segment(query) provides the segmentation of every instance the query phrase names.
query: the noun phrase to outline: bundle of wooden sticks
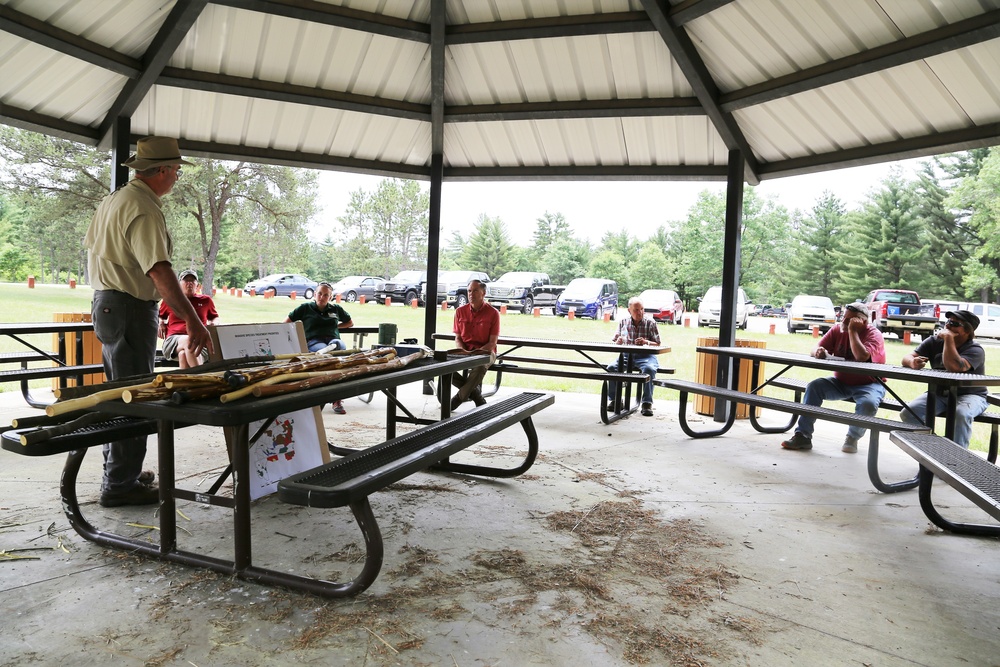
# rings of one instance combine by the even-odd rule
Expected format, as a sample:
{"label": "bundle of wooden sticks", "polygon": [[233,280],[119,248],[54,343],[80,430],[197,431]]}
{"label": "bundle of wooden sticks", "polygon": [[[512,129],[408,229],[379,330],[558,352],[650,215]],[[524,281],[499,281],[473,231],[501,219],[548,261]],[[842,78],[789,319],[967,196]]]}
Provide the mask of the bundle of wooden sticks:
{"label": "bundle of wooden sticks", "polygon": [[194,400],[217,398],[222,402],[228,402],[251,396],[259,397],[279,395],[334,383],[369,374],[402,368],[416,360],[429,355],[429,351],[423,351],[400,358],[392,347],[367,351],[337,356],[328,354],[310,353],[283,356],[270,363],[247,368],[239,364],[240,360],[233,360],[228,369],[203,372],[160,374],[143,378],[141,382],[102,389],[100,385],[96,385],[96,390],[88,395],[63,400],[46,407],[46,414],[50,417],[92,409],[104,401],[121,400],[125,402],[167,400],[180,404]]}

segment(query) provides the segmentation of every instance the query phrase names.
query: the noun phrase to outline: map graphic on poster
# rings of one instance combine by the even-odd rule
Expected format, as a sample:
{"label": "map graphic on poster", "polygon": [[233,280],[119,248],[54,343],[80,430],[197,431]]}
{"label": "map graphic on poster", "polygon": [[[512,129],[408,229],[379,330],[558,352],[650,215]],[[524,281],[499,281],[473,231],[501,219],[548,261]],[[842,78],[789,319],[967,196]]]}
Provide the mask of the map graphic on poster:
{"label": "map graphic on poster", "polygon": [[[249,430],[251,436],[261,431],[260,437],[250,446],[250,495],[253,500],[275,492],[279,481],[284,478],[320,465],[325,462],[325,438],[320,440],[320,433],[325,434],[318,408],[310,408],[250,423]],[[303,340],[296,323],[278,323],[274,324],[256,324],[222,325],[211,328],[217,341],[216,350],[224,358],[303,352]]]}

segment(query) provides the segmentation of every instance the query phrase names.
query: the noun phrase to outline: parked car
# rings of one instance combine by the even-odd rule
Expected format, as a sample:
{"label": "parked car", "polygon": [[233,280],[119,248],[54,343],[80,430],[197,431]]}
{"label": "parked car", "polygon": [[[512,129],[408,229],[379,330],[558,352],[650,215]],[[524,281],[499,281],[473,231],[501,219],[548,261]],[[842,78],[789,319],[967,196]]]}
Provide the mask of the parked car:
{"label": "parked car", "polygon": [[247,283],[243,289],[244,293],[249,294],[252,290],[257,294],[270,294],[274,296],[290,296],[292,292],[307,299],[312,298],[318,283],[298,274],[276,273]]}
{"label": "parked car", "polygon": [[684,309],[684,304],[675,290],[657,289],[648,289],[639,294],[639,298],[643,304],[645,313],[649,314],[655,321],[681,325]]}
{"label": "parked car", "polygon": [[[698,298],[699,303],[698,312],[698,326],[721,326],[722,292],[722,286],[714,286],[709,288],[705,295]],[[740,329],[746,329],[748,318],[747,306],[750,302],[741,286],[738,290],[736,309],[736,326]]]}
{"label": "parked car", "polygon": [[787,313],[787,309],[792,304],[786,304],[783,306],[769,306],[761,311],[761,316],[768,317],[785,317]]}
{"label": "parked car", "polygon": [[389,297],[393,301],[399,301],[408,305],[415,299],[421,298],[421,292],[423,284],[426,280],[426,271],[412,270],[405,270],[398,273],[390,280],[379,284],[376,288],[376,298],[379,303],[384,303],[385,298]]}
{"label": "parked car", "polygon": [[1000,338],[1000,305],[981,302],[974,303],[959,303],[957,308],[948,308],[947,311],[942,303],[941,317],[944,317],[946,312],[953,310],[968,310],[977,315],[980,319],[980,324],[976,331],[976,337]]}
{"label": "parked car", "polygon": [[334,299],[339,295],[342,300],[351,303],[356,301],[362,296],[367,300],[374,300],[377,286],[383,279],[372,276],[347,276],[331,286]]}
{"label": "parked car", "polygon": [[821,331],[825,333],[835,326],[837,321],[837,314],[830,298],[824,296],[798,295],[793,300],[787,311],[787,329],[790,334],[800,330],[811,330],[813,326],[818,326]]}
{"label": "parked car", "polygon": [[[459,307],[468,303],[468,285],[473,279],[477,279],[484,283],[489,283],[490,279],[487,273],[480,271],[460,271],[443,271],[439,273],[435,306],[446,301],[450,306]],[[427,302],[427,286],[426,282],[422,285],[421,296],[422,301]]]}
{"label": "parked car", "polygon": [[566,286],[552,285],[548,274],[540,272],[506,272],[498,279],[487,286],[486,300],[492,305],[498,308],[506,306],[510,309],[520,310],[524,314],[532,314],[535,307],[541,308],[554,308],[558,297]]}
{"label": "parked car", "polygon": [[939,321],[937,328],[939,329],[944,327],[947,312],[965,308],[956,300],[934,299],[925,299],[921,298],[921,303],[920,314],[927,316],[937,316]]}
{"label": "parked car", "polygon": [[871,323],[884,333],[893,333],[902,340],[906,331],[926,337],[940,327],[939,316],[937,312],[924,313],[921,309],[921,303],[918,294],[913,290],[891,289],[874,289],[862,300],[868,308]]}
{"label": "parked car", "polygon": [[559,316],[567,316],[571,307],[575,309],[575,314],[582,317],[589,317],[602,320],[604,313],[610,313],[614,320],[618,304],[618,289],[616,281],[597,278],[578,278],[571,281],[560,295],[555,305],[555,314]]}
{"label": "parked car", "polygon": [[759,305],[754,305],[751,314],[758,316],[762,316],[765,309],[770,309],[774,307],[770,304],[761,304]]}

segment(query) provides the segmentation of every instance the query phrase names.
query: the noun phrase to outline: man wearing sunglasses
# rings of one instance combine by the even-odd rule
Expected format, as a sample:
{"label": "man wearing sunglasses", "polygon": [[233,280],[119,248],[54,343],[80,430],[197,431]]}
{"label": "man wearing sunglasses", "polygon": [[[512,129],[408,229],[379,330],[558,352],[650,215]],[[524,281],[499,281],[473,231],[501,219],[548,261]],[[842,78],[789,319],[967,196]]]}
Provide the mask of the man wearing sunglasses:
{"label": "man wearing sunglasses", "polygon": [[[845,306],[841,323],[827,331],[810,355],[819,359],[836,358],[862,362],[885,363],[884,339],[880,331],[870,323],[868,309],[864,303],[854,302]],[[855,414],[874,416],[886,391],[877,378],[838,371],[831,377],[818,378],[808,383],[802,403],[814,406],[821,406],[824,400],[852,400],[856,403]],[[800,414],[795,432],[791,438],[781,443],[782,448],[794,450],[811,450],[815,418]],[[864,435],[865,429],[852,425],[848,430],[842,449],[844,453],[857,453],[859,439]]]}
{"label": "man wearing sunglasses", "polygon": [[[932,369],[961,373],[985,374],[985,350],[973,338],[981,320],[973,313],[966,310],[946,312],[946,324],[944,329],[922,341],[914,351],[903,357],[902,366],[922,370],[929,362]],[[971,434],[973,420],[988,408],[986,387],[958,387],[958,399],[954,437],[954,441],[964,448],[968,448]],[[907,405],[910,410],[902,410],[902,421],[912,424],[925,423],[928,402],[932,402],[934,415],[943,415],[947,407],[947,392],[942,388],[934,398],[925,393]]]}

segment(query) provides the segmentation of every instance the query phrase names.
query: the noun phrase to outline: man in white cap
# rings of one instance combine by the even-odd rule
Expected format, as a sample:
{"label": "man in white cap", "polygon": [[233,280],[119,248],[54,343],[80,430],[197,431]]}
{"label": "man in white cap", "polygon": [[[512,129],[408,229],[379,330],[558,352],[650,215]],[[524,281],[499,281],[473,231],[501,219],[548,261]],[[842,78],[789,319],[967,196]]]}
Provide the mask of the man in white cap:
{"label": "man in white cap", "polygon": [[[975,332],[980,323],[979,317],[967,309],[947,312],[945,327],[934,335],[923,340],[914,351],[902,357],[902,366],[920,370],[929,363],[931,368],[956,373],[985,374],[985,350],[975,339]],[[987,389],[981,386],[958,387],[956,417],[953,438],[956,443],[964,448],[969,448],[973,420],[988,408]],[[924,424],[929,402],[936,415],[943,415],[947,408],[947,390],[942,387],[939,394],[931,398],[926,392],[908,404],[901,414],[902,421],[913,424]]]}
{"label": "man in white cap", "polygon": [[[186,324],[192,352],[197,355],[205,348],[211,348],[210,336],[200,317],[182,291],[170,263],[172,244],[161,208],[161,197],[170,192],[181,173],[181,166],[192,164],[182,160],[176,138],[148,137],[137,141],[137,152],[121,164],[135,170],[134,179],[102,200],[87,231],[84,244],[88,251],[88,271],[94,292],[92,310],[95,333],[103,345],[103,361],[107,380],[152,373],[157,339],[158,301],[161,297]],[[152,504],[160,500],[151,472],[142,470],[147,438],[143,436],[104,445],[105,462],[100,504],[106,507]]]}
{"label": "man in white cap", "polygon": [[[855,302],[844,307],[841,325],[831,328],[822,338],[810,355],[819,359],[839,357],[845,360],[883,364],[886,360],[883,336],[879,330],[869,322],[869,314],[866,304]],[[875,377],[839,372],[832,377],[817,378],[808,384],[803,399],[804,404],[819,406],[826,400],[852,400],[856,403],[855,414],[872,416],[876,414],[886,389]],[[811,450],[815,418],[800,414],[795,432],[791,438],[781,443],[782,448],[794,450]],[[856,453],[859,439],[864,435],[865,429],[852,425],[848,430],[842,449],[846,453]]]}

